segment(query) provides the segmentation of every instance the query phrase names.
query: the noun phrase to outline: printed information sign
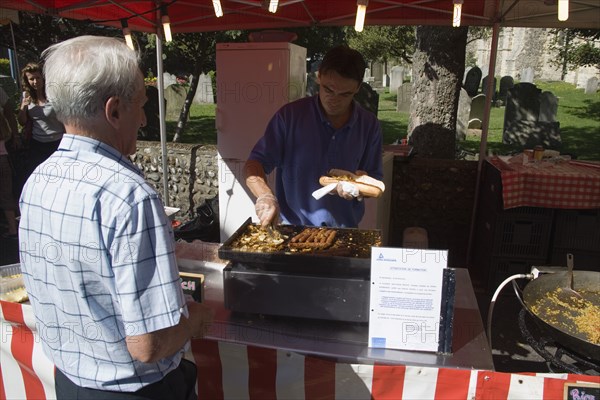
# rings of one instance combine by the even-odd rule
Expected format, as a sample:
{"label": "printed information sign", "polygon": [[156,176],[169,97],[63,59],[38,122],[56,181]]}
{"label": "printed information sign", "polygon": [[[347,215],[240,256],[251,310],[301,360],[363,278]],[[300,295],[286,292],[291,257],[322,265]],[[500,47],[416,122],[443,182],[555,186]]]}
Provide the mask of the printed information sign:
{"label": "printed information sign", "polygon": [[443,279],[443,271],[447,266],[447,250],[416,249],[373,247],[371,263],[370,312],[369,327],[369,347],[437,352],[439,341],[441,298]]}

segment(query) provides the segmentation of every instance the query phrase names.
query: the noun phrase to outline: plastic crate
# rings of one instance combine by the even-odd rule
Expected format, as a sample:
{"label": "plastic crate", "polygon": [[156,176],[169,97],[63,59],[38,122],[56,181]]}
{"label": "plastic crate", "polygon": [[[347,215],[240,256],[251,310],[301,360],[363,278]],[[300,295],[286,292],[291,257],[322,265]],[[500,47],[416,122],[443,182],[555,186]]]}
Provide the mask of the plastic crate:
{"label": "plastic crate", "polygon": [[[530,272],[533,265],[544,265],[547,261],[544,259],[530,259],[526,260],[520,259],[515,259],[498,257],[494,257],[491,261],[488,279],[488,292],[493,293],[505,279],[513,275],[520,274],[526,274]],[[505,287],[502,293],[510,291]]]}
{"label": "plastic crate", "polygon": [[12,264],[8,265],[0,266],[0,299],[5,300],[4,296],[10,292],[17,289],[24,287],[24,283],[23,278],[21,274],[21,269],[20,264]]}
{"label": "plastic crate", "polygon": [[[525,212],[520,213],[516,212],[510,213],[505,212],[498,216],[496,221],[493,250],[493,256],[527,259],[532,258],[545,260],[547,258],[552,229],[552,214],[541,213],[537,215]],[[540,208],[535,210],[546,210]]]}
{"label": "plastic crate", "polygon": [[600,210],[595,209],[593,210],[558,210],[556,213],[556,219],[554,235],[554,246],[559,248],[584,250],[593,251],[600,251]]}

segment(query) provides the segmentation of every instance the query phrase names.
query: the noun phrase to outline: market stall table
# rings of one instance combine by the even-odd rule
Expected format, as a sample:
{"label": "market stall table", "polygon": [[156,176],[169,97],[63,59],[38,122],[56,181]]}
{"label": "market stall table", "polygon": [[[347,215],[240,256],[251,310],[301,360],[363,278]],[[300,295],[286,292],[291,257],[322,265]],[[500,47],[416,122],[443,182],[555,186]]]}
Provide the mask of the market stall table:
{"label": "market stall table", "polygon": [[544,160],[532,162],[519,162],[509,163],[507,157],[491,157],[487,160],[501,172],[503,209],[528,206],[561,209],[589,209],[600,208],[600,163],[580,161]]}
{"label": "market stall table", "polygon": [[[324,324],[320,327],[306,321],[273,320],[259,316],[233,315],[222,307],[222,270],[225,264],[180,259],[180,270],[205,274],[205,302],[216,310],[216,318],[207,338],[193,340],[189,356],[198,366],[198,391],[200,399],[255,398],[346,398],[367,399],[390,398],[398,399],[423,398],[441,399],[506,398],[560,398],[566,385],[581,382],[596,382],[595,377],[561,374],[544,375],[499,373],[488,370],[493,368],[491,357],[468,276],[465,270],[457,270],[457,317],[455,321],[455,350],[453,355],[440,355],[386,350],[379,354],[366,349],[366,326],[345,326]],[[54,399],[53,366],[42,352],[33,314],[30,305],[0,301],[1,342],[0,399]]]}

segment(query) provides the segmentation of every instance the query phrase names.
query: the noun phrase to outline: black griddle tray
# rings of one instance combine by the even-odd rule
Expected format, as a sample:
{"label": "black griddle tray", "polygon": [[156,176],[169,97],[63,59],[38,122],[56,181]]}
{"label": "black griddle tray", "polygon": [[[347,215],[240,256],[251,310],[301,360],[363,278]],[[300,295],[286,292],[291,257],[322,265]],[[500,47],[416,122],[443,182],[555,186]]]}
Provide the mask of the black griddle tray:
{"label": "black griddle tray", "polygon": [[307,226],[285,225],[277,225],[277,230],[283,235],[287,236],[280,250],[266,252],[241,249],[234,246],[240,237],[247,234],[252,224],[250,217],[232,236],[225,241],[219,249],[219,258],[231,261],[233,263],[242,263],[247,268],[323,275],[335,273],[343,273],[353,275],[370,275],[371,251],[371,246],[381,246],[381,230],[363,230],[348,228],[327,228],[335,229],[337,233],[335,242],[331,247],[323,250],[300,251],[289,247],[287,243],[296,235],[308,227]]}

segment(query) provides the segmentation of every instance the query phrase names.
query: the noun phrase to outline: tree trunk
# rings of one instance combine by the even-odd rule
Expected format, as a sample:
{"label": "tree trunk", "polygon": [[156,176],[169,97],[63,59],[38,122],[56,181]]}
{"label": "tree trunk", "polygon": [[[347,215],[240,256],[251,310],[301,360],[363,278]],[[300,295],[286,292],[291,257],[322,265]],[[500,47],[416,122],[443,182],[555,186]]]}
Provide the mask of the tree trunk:
{"label": "tree trunk", "polygon": [[433,158],[454,158],[456,142],[456,124],[459,96],[463,78],[468,28],[464,27],[457,28],[434,26],[418,26],[416,33],[416,48],[413,59],[413,93],[410,110],[410,118],[408,130],[410,143],[414,146],[417,153],[421,156]]}
{"label": "tree trunk", "polygon": [[188,119],[190,109],[198,87],[200,72],[200,64],[198,63],[195,67],[192,76],[189,89],[184,103],[182,107],[180,115],[178,121],[175,134],[173,138],[173,143],[180,142],[180,141]]}

